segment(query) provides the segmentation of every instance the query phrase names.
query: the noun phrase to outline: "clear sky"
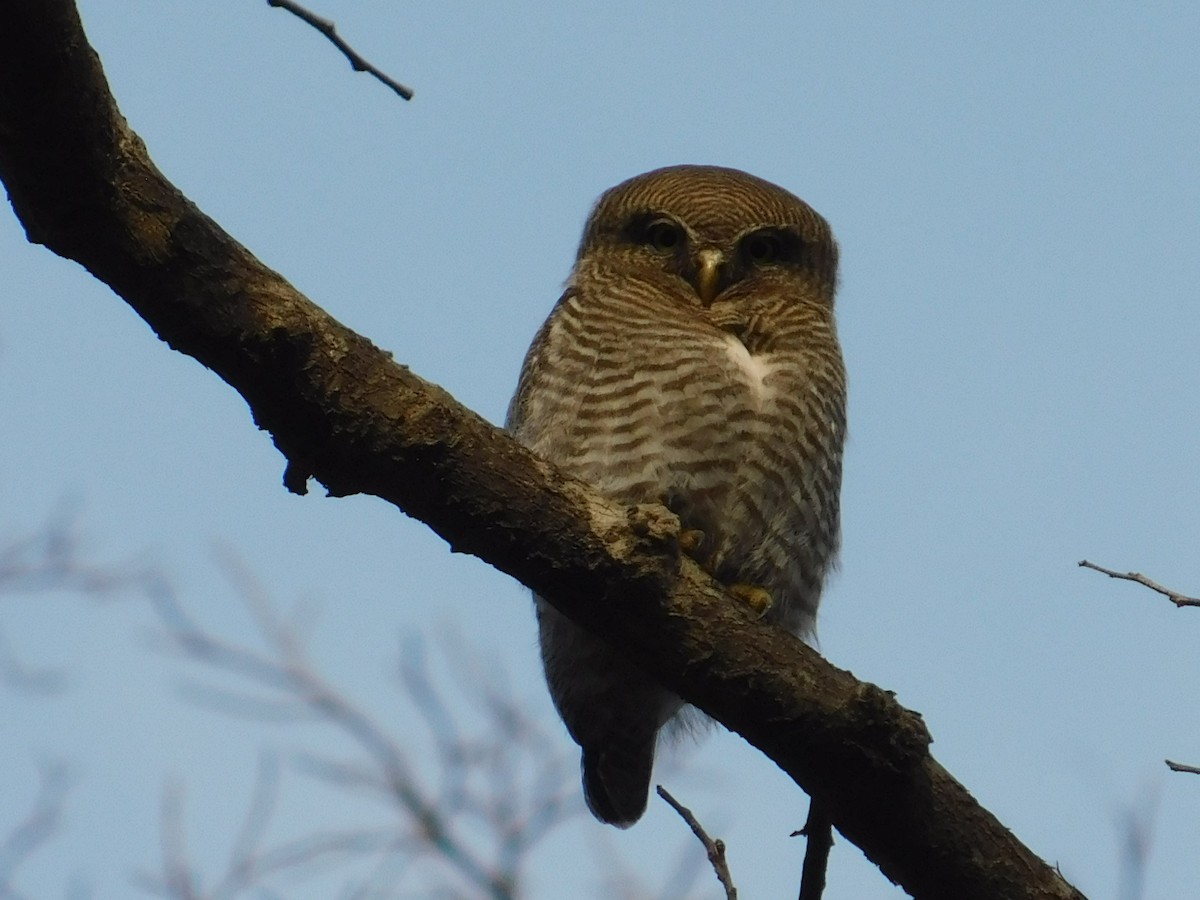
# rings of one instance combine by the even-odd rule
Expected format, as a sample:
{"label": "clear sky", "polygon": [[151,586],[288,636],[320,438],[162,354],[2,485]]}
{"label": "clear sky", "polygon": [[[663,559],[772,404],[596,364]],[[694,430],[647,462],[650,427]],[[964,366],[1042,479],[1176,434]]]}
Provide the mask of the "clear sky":
{"label": "clear sky", "polygon": [[[408,105],[347,63],[309,27],[261,2],[186,4],[85,0],[82,14],[123,111],[163,171],[226,229],[323,307],[494,422],[501,421],[525,348],[558,294],[591,202],[608,185],[655,166],[687,162],[736,166],[787,186],[829,218],[843,248],[838,320],[852,382],[842,569],[825,596],[819,633],[824,654],[926,715],[937,757],[1007,825],[1093,898],[1121,898],[1122,829],[1131,814],[1152,822],[1144,897],[1175,900],[1200,892],[1200,779],[1166,772],[1165,756],[1200,764],[1196,654],[1200,617],[1146,591],[1075,567],[1085,557],[1199,594],[1200,390],[1200,6],[1185,3],[653,4],[366,2],[316,5],[364,55],[418,92]],[[280,487],[283,461],[233,392],[196,363],[167,349],[118,298],[76,266],[31,245],[9,213],[0,217],[0,538],[25,532],[70,507],[91,559],[147,561],[169,572],[191,612],[225,637],[253,642],[255,633],[212,548],[231,547],[281,605],[312,604],[311,640],[321,668],[401,736],[417,727],[391,672],[405,636],[487,655],[567,754],[574,752],[541,687],[527,592],[373,498],[294,497]],[[0,835],[31,803],[41,760],[65,759],[75,777],[60,834],[25,865],[14,883],[32,897],[60,897],[88,885],[96,898],[130,897],[130,873],[155,869],[163,785],[183,785],[192,858],[202,871],[219,871],[250,795],[260,747],[288,755],[344,749],[328,731],[246,723],[186,702],[178,689],[185,675],[214,680],[155,649],[148,606],[42,594],[0,598],[0,636],[22,660],[66,675],[66,689],[46,698],[0,686]],[[666,774],[668,786],[729,844],[730,863],[743,897],[782,897],[795,892],[806,800],[768,760],[720,730]],[[657,802],[641,825],[621,834],[581,818],[534,855],[530,896],[561,897],[594,890],[619,857],[656,893],[690,834]],[[370,814],[289,774],[276,837]],[[831,895],[875,900],[904,896],[843,840],[834,847]],[[328,883],[296,881],[284,893],[296,898],[333,896]],[[715,896],[715,881],[702,871],[695,896]]]}

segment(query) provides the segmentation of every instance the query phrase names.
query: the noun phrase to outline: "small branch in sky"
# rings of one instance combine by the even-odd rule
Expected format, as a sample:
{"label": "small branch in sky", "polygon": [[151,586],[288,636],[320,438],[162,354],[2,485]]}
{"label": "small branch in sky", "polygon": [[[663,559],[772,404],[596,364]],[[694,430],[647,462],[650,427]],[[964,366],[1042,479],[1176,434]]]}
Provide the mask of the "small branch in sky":
{"label": "small branch in sky", "polygon": [[1139,573],[1133,572],[1120,573],[1092,563],[1086,560],[1082,560],[1077,564],[1081,567],[1092,569],[1113,578],[1135,582],[1163,595],[1178,607],[1200,607],[1200,598],[1189,597],[1164,586]]}
{"label": "small branch in sky", "polygon": [[1170,760],[1164,760],[1169,769],[1175,772],[1194,774],[1200,774],[1200,767],[1177,762]]}
{"label": "small branch in sky", "polygon": [[31,808],[22,820],[5,835],[0,836],[0,897],[14,899],[24,895],[13,885],[16,872],[34,853],[57,833],[61,823],[66,796],[71,786],[71,779],[66,766],[60,762],[48,762],[43,765],[40,775],[40,786]]}
{"label": "small branch in sky", "polygon": [[373,76],[391,89],[405,100],[411,100],[414,93],[411,89],[393,79],[366,60],[338,35],[333,21],[319,16],[291,0],[267,0],[269,6],[283,9],[295,15],[320,32],[342,52],[356,71],[365,72]]}
{"label": "small branch in sky", "polygon": [[655,788],[659,796],[681,816],[704,846],[709,860],[724,890],[727,900],[736,900],[738,894],[726,861],[724,841],[710,837],[690,810],[678,802],[666,789],[659,785]]}
{"label": "small branch in sky", "polygon": [[1118,886],[1115,896],[1119,900],[1142,900],[1146,896],[1145,883],[1154,844],[1155,821],[1157,817],[1159,794],[1157,790],[1140,791],[1133,804],[1119,811],[1115,825],[1119,835],[1120,858]]}
{"label": "small branch in sky", "polygon": [[826,883],[826,874],[829,855],[833,843],[832,822],[827,812],[816,800],[811,799],[807,821],[803,829],[792,834],[805,836],[807,843],[802,869],[799,900],[821,900]]}

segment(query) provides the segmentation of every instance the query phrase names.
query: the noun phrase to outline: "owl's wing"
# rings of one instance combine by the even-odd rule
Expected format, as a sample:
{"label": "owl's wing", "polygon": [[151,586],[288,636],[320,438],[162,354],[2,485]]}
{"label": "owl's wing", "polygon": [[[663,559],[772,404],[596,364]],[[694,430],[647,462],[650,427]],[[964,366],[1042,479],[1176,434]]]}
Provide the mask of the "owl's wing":
{"label": "owl's wing", "polygon": [[524,422],[528,398],[531,391],[535,390],[545,369],[545,357],[548,350],[548,335],[554,321],[556,312],[569,298],[577,293],[577,289],[569,286],[559,298],[550,314],[540,328],[530,346],[523,363],[516,390],[510,402],[506,415],[504,428],[511,434],[520,439],[521,426]]}

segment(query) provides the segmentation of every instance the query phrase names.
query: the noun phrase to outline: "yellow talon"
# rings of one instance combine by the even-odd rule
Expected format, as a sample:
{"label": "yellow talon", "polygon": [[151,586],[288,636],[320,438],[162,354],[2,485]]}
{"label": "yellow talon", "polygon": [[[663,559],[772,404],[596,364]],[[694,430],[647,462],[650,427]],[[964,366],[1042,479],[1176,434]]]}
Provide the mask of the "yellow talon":
{"label": "yellow talon", "polygon": [[766,614],[774,604],[770,593],[762,587],[746,584],[736,583],[728,587],[730,593],[739,600],[745,603],[760,617]]}
{"label": "yellow talon", "polygon": [[[728,586],[729,592],[740,601],[744,603],[759,617],[766,615],[773,606],[773,599],[769,591],[762,587],[743,583],[735,583]],[[678,543],[681,550],[695,559],[707,571],[716,577],[716,557],[705,559],[697,553],[704,542],[705,534],[701,529],[685,528],[679,532]]]}
{"label": "yellow talon", "polygon": [[683,529],[679,535],[679,546],[685,553],[692,554],[702,544],[704,537],[704,532],[698,529]]}

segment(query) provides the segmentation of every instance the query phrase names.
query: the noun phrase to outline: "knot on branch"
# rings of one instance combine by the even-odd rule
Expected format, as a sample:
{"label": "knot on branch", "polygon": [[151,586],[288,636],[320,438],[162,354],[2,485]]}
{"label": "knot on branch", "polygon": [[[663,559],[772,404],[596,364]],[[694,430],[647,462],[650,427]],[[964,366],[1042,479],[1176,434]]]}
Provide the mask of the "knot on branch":
{"label": "knot on branch", "polygon": [[678,559],[680,550],[679,541],[681,526],[679,518],[665,507],[659,504],[639,504],[628,507],[626,517],[629,530],[639,541],[633,552]]}
{"label": "knot on branch", "polygon": [[896,700],[893,692],[884,690],[873,684],[861,683],[856,689],[848,713],[862,737],[861,747],[871,756],[874,765],[896,772],[903,772],[918,764],[927,757],[932,738],[921,715],[900,705]]}

